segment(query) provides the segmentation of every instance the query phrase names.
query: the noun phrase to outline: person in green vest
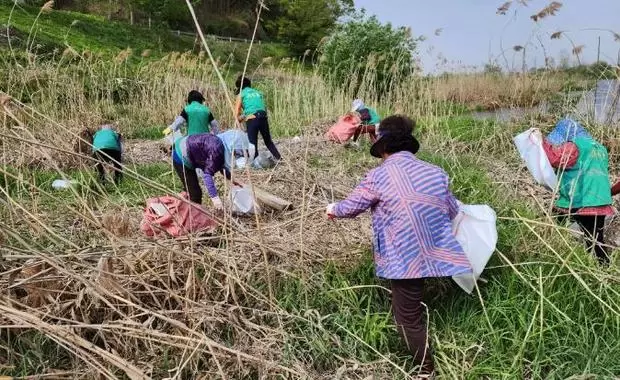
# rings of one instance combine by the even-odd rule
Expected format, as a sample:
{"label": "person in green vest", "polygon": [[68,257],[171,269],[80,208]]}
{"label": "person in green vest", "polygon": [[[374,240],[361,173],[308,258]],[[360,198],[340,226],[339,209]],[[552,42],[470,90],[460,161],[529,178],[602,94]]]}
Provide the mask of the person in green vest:
{"label": "person in green vest", "polygon": [[236,109],[238,120],[246,123],[247,132],[249,141],[255,147],[253,160],[258,156],[258,134],[260,133],[266,146],[272,155],[276,160],[280,160],[281,156],[272,139],[270,132],[267,114],[263,94],[251,86],[251,79],[239,75],[236,81],[236,88],[235,93],[238,94]]}
{"label": "person in green vest", "polygon": [[588,250],[593,250],[599,262],[604,265],[609,264],[610,258],[605,244],[604,233],[605,218],[614,214],[611,186],[609,175],[609,165],[607,149],[593,138],[579,123],[572,119],[566,118],[558,122],[552,131],[543,142],[543,147],[552,166],[556,169],[559,179],[558,196],[555,202],[555,209],[564,217],[569,217],[580,225],[586,237],[586,246]]}
{"label": "person in green vest", "polygon": [[352,102],[351,112],[354,112],[360,115],[361,123],[357,129],[354,135],[353,139],[353,143],[356,144],[361,134],[368,134],[372,143],[376,142],[376,133],[380,123],[381,119],[375,108],[367,107],[361,99],[357,99]]}
{"label": "person in green vest", "polygon": [[115,126],[108,122],[107,122],[99,128],[92,137],[92,149],[94,158],[97,160],[95,167],[98,173],[99,178],[101,182],[105,182],[105,172],[104,165],[112,165],[114,168],[114,180],[115,184],[118,184],[122,178],[122,144],[121,135],[115,130]]}
{"label": "person in green vest", "polygon": [[163,131],[164,135],[167,135],[178,130],[183,124],[187,123],[187,136],[204,133],[208,133],[219,134],[219,124],[209,107],[204,104],[205,100],[203,95],[199,91],[193,90],[188,93],[187,104],[171,125]]}

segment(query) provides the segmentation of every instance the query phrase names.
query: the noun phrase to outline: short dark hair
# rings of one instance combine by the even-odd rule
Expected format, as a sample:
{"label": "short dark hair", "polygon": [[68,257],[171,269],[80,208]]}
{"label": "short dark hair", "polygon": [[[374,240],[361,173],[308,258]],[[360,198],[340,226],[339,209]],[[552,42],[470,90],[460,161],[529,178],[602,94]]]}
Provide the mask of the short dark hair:
{"label": "short dark hair", "polygon": [[189,104],[193,102],[195,102],[204,103],[205,99],[201,92],[200,92],[196,90],[191,90],[188,95],[187,102]]}
{"label": "short dark hair", "polygon": [[384,153],[391,154],[406,151],[416,154],[420,147],[419,143],[413,135],[415,127],[415,121],[405,116],[399,115],[396,115],[385,118],[380,124],[378,132],[380,137],[377,141],[371,148],[371,154],[375,157],[380,157]]}
{"label": "short dark hair", "polygon": [[235,85],[237,94],[242,90],[248,87],[251,87],[252,84],[250,79],[241,75],[236,79]]}

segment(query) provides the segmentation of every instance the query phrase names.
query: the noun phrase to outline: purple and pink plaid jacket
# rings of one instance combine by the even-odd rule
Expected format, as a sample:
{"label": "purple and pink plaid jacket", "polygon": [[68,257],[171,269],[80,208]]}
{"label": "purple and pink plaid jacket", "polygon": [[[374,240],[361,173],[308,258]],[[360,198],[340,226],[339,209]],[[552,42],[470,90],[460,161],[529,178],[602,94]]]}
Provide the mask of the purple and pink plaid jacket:
{"label": "purple and pink plaid jacket", "polygon": [[452,232],[452,221],[458,212],[458,202],[449,190],[449,180],[447,175],[442,169],[418,159],[410,152],[399,152],[387,158],[383,164],[370,172],[346,200],[338,203],[334,208],[334,216],[342,218],[355,217],[370,208],[372,212],[372,220],[374,235],[374,253],[377,276],[388,279],[405,279],[452,276],[472,271],[468,260]]}

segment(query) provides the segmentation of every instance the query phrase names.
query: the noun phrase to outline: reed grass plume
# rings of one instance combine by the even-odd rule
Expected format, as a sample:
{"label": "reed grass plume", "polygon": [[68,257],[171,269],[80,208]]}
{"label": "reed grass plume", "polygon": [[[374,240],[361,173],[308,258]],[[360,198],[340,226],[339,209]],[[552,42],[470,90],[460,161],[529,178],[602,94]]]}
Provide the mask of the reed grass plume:
{"label": "reed grass plume", "polygon": [[[284,158],[274,170],[234,171],[235,179],[257,186],[293,203],[293,209],[245,217],[228,212],[211,215],[220,225],[213,234],[194,234],[178,239],[147,239],[139,230],[146,199],[182,191],[160,133],[186,104],[188,89],[200,88],[222,126],[237,125],[227,101],[238,73],[225,57],[206,65],[204,51],[161,54],[128,48],[108,55],[66,48],[27,64],[20,52],[3,63],[0,79],[0,281],[0,372],[17,377],[138,379],[169,378],[414,379],[417,373],[405,356],[390,314],[388,283],[374,278],[370,217],[335,222],[325,219],[325,205],[344,198],[378,162],[368,154],[369,143],[362,140],[360,150],[326,142],[323,134],[350,106],[352,99],[361,98],[383,115],[402,113],[417,119],[416,135],[422,144],[418,157],[442,167],[450,175],[452,192],[464,203],[490,204],[498,214],[499,247],[473,296],[462,294],[450,280],[429,281],[428,315],[438,371],[443,378],[569,378],[573,375],[612,378],[619,373],[620,348],[612,339],[620,334],[618,253],[611,268],[601,268],[564,225],[557,224],[551,213],[553,194],[534,183],[514,149],[512,136],[532,126],[547,132],[564,112],[575,105],[562,96],[560,111],[506,121],[476,120],[469,111],[534,107],[571,92],[574,75],[552,67],[537,72],[471,71],[455,74],[396,76],[380,95],[372,75],[382,57],[372,56],[364,70],[350,73],[346,85],[334,86],[325,80],[318,67],[293,59],[264,58],[246,72],[267,99],[270,126]],[[113,119],[124,138],[124,179],[119,185],[98,183],[88,137],[106,119]],[[585,122],[591,133],[609,148],[612,177],[619,176],[620,148],[615,129]],[[71,187],[58,192],[50,186],[56,178],[76,181]],[[230,205],[231,187],[219,178],[223,201]],[[620,245],[620,235],[609,234],[609,245]],[[605,76],[618,78],[617,67],[611,66]],[[497,12],[509,12],[512,2],[505,3]],[[618,231],[617,217],[609,224]]]}

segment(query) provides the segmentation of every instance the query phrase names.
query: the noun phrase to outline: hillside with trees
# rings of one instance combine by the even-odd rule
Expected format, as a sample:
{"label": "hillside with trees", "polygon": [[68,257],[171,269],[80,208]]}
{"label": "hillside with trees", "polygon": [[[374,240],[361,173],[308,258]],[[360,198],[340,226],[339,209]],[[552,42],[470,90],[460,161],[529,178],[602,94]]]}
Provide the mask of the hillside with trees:
{"label": "hillside with trees", "polygon": [[[263,40],[286,43],[294,54],[301,55],[308,49],[315,49],[322,38],[328,36],[340,18],[353,10],[353,0],[269,0],[264,3],[265,7],[261,15],[262,21],[257,38]],[[183,31],[194,31],[195,28],[183,0],[56,0],[53,8],[100,15],[112,20],[151,26],[155,25]],[[258,2],[253,0],[192,0],[193,4],[204,31],[208,33],[222,36],[248,38],[252,36],[257,13]],[[21,0],[26,5],[41,6],[46,1],[40,0]],[[5,0],[5,4],[13,2]]]}

